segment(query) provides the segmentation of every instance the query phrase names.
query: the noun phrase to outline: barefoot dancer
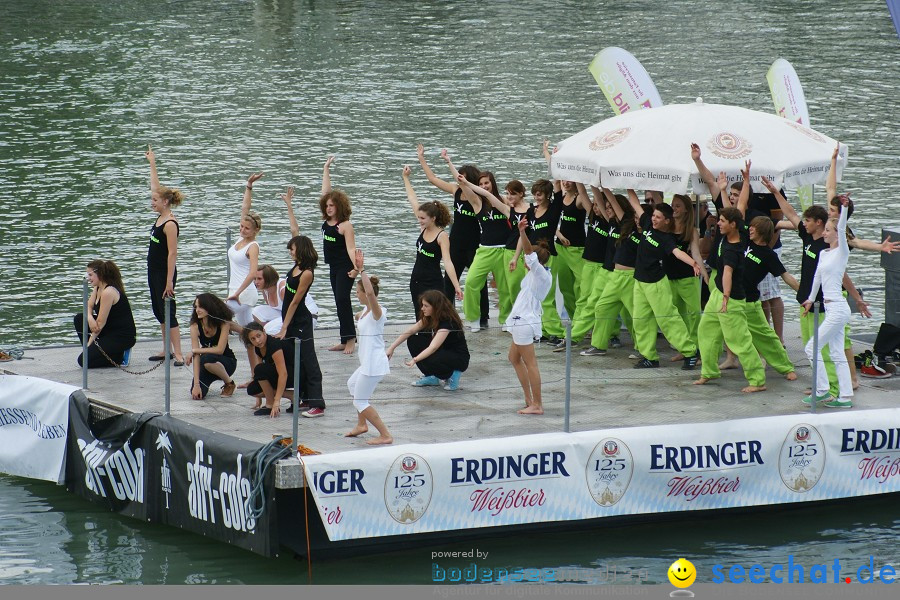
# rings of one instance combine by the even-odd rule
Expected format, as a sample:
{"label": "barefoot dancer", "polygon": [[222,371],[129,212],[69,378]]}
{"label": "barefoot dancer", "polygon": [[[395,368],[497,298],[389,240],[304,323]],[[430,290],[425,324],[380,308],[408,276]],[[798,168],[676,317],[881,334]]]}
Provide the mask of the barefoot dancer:
{"label": "barefoot dancer", "polygon": [[521,247],[525,255],[525,265],[528,272],[521,283],[520,291],[508,319],[505,323],[513,338],[508,355],[509,360],[515,370],[524,394],[526,407],[518,411],[519,414],[539,415],[543,414],[541,387],[541,378],[535,352],[534,339],[540,337],[542,324],[542,303],[552,285],[552,276],[545,266],[549,259],[549,250],[543,242],[535,248],[531,245],[526,233],[529,223],[527,219],[521,219],[518,224]]}
{"label": "barefoot dancer", "polygon": [[359,334],[358,354],[361,365],[351,376],[347,383],[354,405],[358,412],[357,425],[344,437],[355,437],[368,431],[367,420],[379,431],[379,436],[366,442],[370,445],[392,444],[393,438],[375,409],[368,403],[375,388],[384,376],[390,372],[389,361],[385,352],[384,329],[387,319],[386,311],[381,307],[377,299],[379,281],[377,277],[370,278],[364,268],[364,256],[362,250],[355,250],[355,268],[361,278],[357,285],[357,297],[365,309],[357,315],[357,326]]}
{"label": "barefoot dancer", "polygon": [[[177,271],[176,266],[179,225],[171,209],[178,206],[184,200],[184,195],[179,190],[160,185],[158,177],[155,156],[152,149],[149,145],[146,154],[150,167],[151,208],[159,215],[151,229],[148,256],[148,282],[153,313],[159,323],[162,334],[165,340],[165,330],[164,297],[172,298],[169,304],[170,310],[170,341],[175,360],[174,366],[183,366],[179,327],[175,312],[174,288],[177,280]],[[150,357],[151,362],[164,360],[166,352],[165,347],[162,353]]]}
{"label": "barefoot dancer", "polygon": [[241,238],[227,251],[230,265],[230,278],[227,297],[225,303],[234,313],[235,319],[240,326],[244,326],[252,321],[252,311],[258,300],[258,291],[254,283],[258,268],[259,246],[255,239],[261,228],[261,220],[258,214],[250,210],[253,184],[262,177],[263,173],[255,173],[248,177],[242,202],[241,216],[239,228]]}

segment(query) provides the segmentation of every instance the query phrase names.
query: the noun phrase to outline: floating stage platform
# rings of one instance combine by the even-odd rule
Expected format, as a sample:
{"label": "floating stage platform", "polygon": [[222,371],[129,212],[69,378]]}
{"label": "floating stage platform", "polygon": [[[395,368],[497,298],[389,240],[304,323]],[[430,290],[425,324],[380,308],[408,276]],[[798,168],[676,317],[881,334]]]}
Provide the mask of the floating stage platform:
{"label": "floating stage platform", "polygon": [[[651,518],[683,518],[685,511],[752,510],[900,491],[900,379],[862,379],[851,409],[811,409],[801,402],[812,379],[796,327],[785,332],[799,379],[791,383],[769,368],[766,392],[744,395],[742,371],[731,370],[704,386],[692,385],[700,371],[683,372],[664,339],[659,339],[661,369],[634,370],[628,343],[602,357],[582,357],[572,348],[568,424],[566,420],[566,355],[538,345],[545,415],[528,417],[515,412],[524,406],[517,378],[506,358],[510,339],[496,327],[466,336],[472,359],[457,392],[411,386],[419,371],[405,367],[406,349],[399,348],[372,401],[394,437],[394,445],[373,447],[365,443],[375,430],[356,438],[343,437],[357,421],[345,382],[358,365],[357,357],[326,350],[338,339],[337,330],[316,330],[316,348],[324,378],[327,408],[323,418],[299,418],[299,443],[321,454],[274,460],[276,449],[261,450],[276,436],[292,435],[292,415],[284,412],[275,419],[252,415],[253,400],[240,389],[230,398],[221,398],[217,385],[202,402],[190,399],[191,369],[171,366],[171,415],[164,416],[164,366],[139,376],[112,369],[90,370],[87,390],[81,390],[82,372],[75,362],[80,346],[28,349],[25,359],[0,365],[0,471],[64,483],[68,489],[127,516],[176,526],[269,556],[285,550],[317,556],[548,529],[580,529]],[[147,359],[162,346],[158,339],[135,346],[128,371],[144,371],[155,365]],[[235,340],[232,345],[239,360],[235,381],[246,381],[250,374],[243,349]],[[388,341],[407,326],[388,325]]]}

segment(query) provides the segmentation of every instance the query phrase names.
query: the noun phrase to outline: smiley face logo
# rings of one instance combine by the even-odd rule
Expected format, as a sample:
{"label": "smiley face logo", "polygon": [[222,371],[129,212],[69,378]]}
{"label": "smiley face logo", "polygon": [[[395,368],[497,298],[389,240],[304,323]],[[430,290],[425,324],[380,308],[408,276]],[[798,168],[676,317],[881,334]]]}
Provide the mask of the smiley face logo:
{"label": "smiley face logo", "polygon": [[667,574],[672,585],[678,588],[686,588],[693,584],[696,578],[697,572],[693,564],[684,558],[680,558],[669,567]]}

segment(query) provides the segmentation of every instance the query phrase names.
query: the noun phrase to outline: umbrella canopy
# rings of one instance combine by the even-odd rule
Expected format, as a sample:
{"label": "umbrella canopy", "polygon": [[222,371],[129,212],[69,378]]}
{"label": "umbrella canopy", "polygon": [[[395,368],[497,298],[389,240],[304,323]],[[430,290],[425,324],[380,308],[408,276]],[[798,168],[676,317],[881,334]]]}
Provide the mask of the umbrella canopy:
{"label": "umbrella canopy", "polygon": [[[560,142],[551,162],[551,173],[554,178],[613,188],[657,190],[667,193],[687,193],[689,182],[695,193],[708,193],[691,158],[690,143],[697,143],[701,149],[703,163],[716,175],[723,170],[731,182],[739,180],[745,160],[752,160],[751,183],[754,191],[765,192],[759,176],[766,176],[777,185],[792,188],[825,182],[836,141],[811,129],[777,116],[738,107],[703,103],[699,97],[696,103],[664,106],[648,110],[632,111],[607,119]],[[841,181],[841,174],[847,158],[847,147],[841,144],[837,166],[837,181]]]}

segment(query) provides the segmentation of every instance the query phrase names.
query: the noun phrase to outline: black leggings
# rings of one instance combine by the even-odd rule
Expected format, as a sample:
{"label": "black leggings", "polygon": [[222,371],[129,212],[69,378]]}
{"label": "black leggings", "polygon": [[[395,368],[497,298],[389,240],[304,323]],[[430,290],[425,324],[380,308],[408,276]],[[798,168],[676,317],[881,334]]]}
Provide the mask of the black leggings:
{"label": "black leggings", "polygon": [[[458,352],[446,350],[442,345],[435,353],[420,361],[415,364],[426,377],[432,375],[444,380],[448,379],[454,371],[466,371],[469,364],[469,355]],[[415,357],[429,346],[432,340],[432,332],[419,332],[408,338],[407,345],[411,356]]]}
{"label": "black leggings", "polygon": [[[289,327],[285,339],[298,338],[301,340],[300,351],[300,398],[308,403],[310,407],[326,408],[323,396],[322,385],[322,374],[318,361],[314,343],[312,321],[310,318],[301,328]],[[294,363],[293,352],[286,356],[286,362],[290,377],[293,382]],[[295,341],[291,339],[291,344]]]}
{"label": "black leggings", "polygon": [[[165,324],[165,302],[163,296],[166,286],[166,272],[162,271],[148,271],[148,284],[150,292],[152,312],[160,324]],[[176,317],[175,304],[175,297],[170,298],[170,328],[178,327],[178,322]],[[173,288],[177,281],[177,269],[173,278]]]}
{"label": "black leggings", "polygon": [[[220,379],[217,375],[215,375],[206,369],[207,364],[221,363],[230,377],[235,372],[237,363],[236,358],[232,356],[217,355],[211,354],[201,354],[196,356],[195,360],[199,362],[199,380],[202,397],[206,396],[211,384]],[[192,379],[191,389],[193,389],[194,383]],[[276,374],[276,385],[277,383],[277,372]]]}
{"label": "black leggings", "polygon": [[[134,337],[102,332],[87,349],[88,359],[88,368],[110,368],[118,366],[124,360],[124,352],[133,346],[136,342]],[[82,331],[83,323],[83,314],[79,313],[74,316],[74,327],[79,339],[83,343]],[[78,354],[77,365],[82,366],[83,354]],[[100,352],[100,347],[111,358],[115,365]]]}
{"label": "black leggings", "polygon": [[[462,277],[463,270],[472,265],[477,249],[463,250],[455,249],[451,243],[450,253],[450,257],[456,273],[458,280]],[[480,319],[482,323],[487,322],[489,315],[488,285],[486,280],[480,296]],[[455,303],[455,290],[453,284],[448,275],[444,275],[444,291],[450,301]]]}
{"label": "black leggings", "polygon": [[333,292],[339,324],[341,344],[345,344],[356,337],[355,326],[352,305],[351,296],[355,279],[346,274],[354,268],[350,263],[329,264],[331,285]]}
{"label": "black leggings", "polygon": [[[248,395],[255,396],[264,394],[259,381],[267,381],[273,388],[277,389],[278,385],[278,375],[277,370],[274,364],[266,362],[261,362],[253,369],[253,381],[248,385],[247,390]],[[293,372],[293,364],[286,364],[287,370],[287,380],[285,385],[285,389],[289,389],[294,387]]]}

